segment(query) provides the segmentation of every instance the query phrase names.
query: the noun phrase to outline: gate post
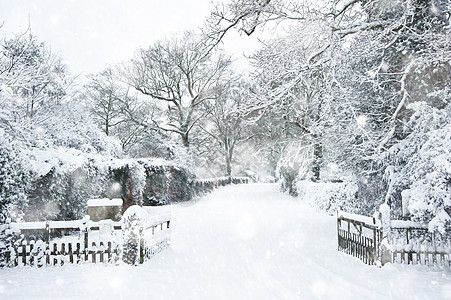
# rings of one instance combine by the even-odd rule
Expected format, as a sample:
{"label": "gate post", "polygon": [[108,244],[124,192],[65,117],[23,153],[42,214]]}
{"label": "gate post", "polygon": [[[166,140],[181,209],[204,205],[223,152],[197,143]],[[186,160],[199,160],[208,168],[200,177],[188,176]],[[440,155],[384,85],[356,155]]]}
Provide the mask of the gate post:
{"label": "gate post", "polygon": [[50,244],[50,231],[51,233],[49,221],[46,221],[45,228],[45,240],[46,246],[45,250],[46,260],[46,264],[49,265],[50,263],[50,257],[51,253]]}
{"label": "gate post", "polygon": [[337,229],[338,245],[338,251],[340,251],[340,223],[339,214],[339,210],[337,210]]}
{"label": "gate post", "polygon": [[391,230],[390,211],[390,206],[386,203],[382,203],[379,210],[381,217],[381,222],[382,228],[379,234],[378,253],[379,251],[379,261],[382,266],[388,263],[392,263],[393,255],[392,251],[389,248],[389,238]]}

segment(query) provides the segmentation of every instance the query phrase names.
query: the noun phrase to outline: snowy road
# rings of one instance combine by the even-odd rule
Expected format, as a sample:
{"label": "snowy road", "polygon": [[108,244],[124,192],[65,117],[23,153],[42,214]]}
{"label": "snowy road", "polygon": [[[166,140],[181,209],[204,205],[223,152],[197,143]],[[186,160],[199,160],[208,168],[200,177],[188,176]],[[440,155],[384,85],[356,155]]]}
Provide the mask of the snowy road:
{"label": "snowy road", "polygon": [[417,266],[388,265],[380,268],[365,265],[358,260],[337,251],[335,218],[315,211],[298,200],[278,192],[275,184],[252,184],[224,187],[197,201],[173,206],[172,217],[172,247],[160,254],[147,263],[138,267],[93,265],[54,267],[39,269],[0,269],[0,299],[25,299],[48,298],[85,299],[313,299],[451,299],[451,270],[434,270]]}

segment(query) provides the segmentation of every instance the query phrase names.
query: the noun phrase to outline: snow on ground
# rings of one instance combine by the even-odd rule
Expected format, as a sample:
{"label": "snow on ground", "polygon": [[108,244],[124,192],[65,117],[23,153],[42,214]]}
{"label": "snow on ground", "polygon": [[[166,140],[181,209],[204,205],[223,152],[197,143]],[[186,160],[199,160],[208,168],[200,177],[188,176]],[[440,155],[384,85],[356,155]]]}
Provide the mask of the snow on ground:
{"label": "snow on ground", "polygon": [[365,265],[357,259],[337,251],[336,223],[335,217],[315,211],[299,200],[278,192],[275,184],[251,184],[224,187],[199,200],[172,206],[172,246],[141,266],[68,265],[61,267],[0,269],[0,299],[15,299],[59,298],[72,299],[146,299],[451,299],[451,271],[415,266],[389,265],[379,268]]}

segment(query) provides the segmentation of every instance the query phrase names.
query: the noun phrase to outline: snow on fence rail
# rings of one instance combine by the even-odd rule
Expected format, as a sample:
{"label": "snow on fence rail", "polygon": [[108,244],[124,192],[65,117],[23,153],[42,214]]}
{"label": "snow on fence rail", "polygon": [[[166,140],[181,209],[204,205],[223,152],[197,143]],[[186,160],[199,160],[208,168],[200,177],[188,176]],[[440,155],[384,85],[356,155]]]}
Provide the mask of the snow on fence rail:
{"label": "snow on fence rail", "polygon": [[90,221],[88,216],[81,220],[71,221],[56,221],[0,224],[0,267],[28,266],[60,265],[68,263],[80,263],[84,262],[117,264],[121,259],[125,262],[131,264],[141,263],[167,247],[170,242],[170,214],[161,212],[161,207],[158,214],[149,213],[152,208],[136,208],[132,206],[131,212],[126,211],[121,221],[116,222],[109,220],[104,220],[97,222]]}
{"label": "snow on fence rail", "polygon": [[444,235],[436,233],[429,232],[427,228],[411,221],[391,220],[386,224],[377,218],[345,213],[337,211],[337,220],[338,250],[344,252],[360,259],[366,264],[382,266],[386,263],[421,264],[431,266],[451,266],[451,241],[449,233]]}
{"label": "snow on fence rail", "polygon": [[249,177],[219,177],[217,178],[197,179],[193,181],[193,189],[196,196],[199,196],[211,192],[212,190],[221,186],[225,186],[231,184],[249,184]]}
{"label": "snow on fence rail", "polygon": [[392,263],[415,264],[442,266],[451,266],[451,237],[434,232],[429,232],[427,228],[409,221],[403,221],[395,220],[391,221],[390,232],[388,236],[388,251],[391,253],[390,257]]}

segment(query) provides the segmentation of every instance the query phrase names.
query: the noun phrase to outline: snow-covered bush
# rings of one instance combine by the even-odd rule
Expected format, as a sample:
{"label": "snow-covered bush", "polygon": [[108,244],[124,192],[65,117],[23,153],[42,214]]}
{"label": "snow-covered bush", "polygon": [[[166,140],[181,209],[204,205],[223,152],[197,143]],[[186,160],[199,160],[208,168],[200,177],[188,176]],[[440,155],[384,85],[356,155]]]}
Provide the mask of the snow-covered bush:
{"label": "snow-covered bush", "polygon": [[186,169],[161,159],[121,159],[95,154],[85,153],[78,150],[61,148],[57,150],[52,149],[44,150],[31,150],[25,153],[31,173],[28,193],[24,195],[29,204],[25,211],[24,219],[28,221],[57,220],[72,220],[81,218],[86,214],[88,198],[121,198],[124,202],[123,210],[132,205],[159,205],[182,201],[189,201],[192,197],[190,182],[194,176]]}
{"label": "snow-covered bush", "polygon": [[418,152],[410,159],[405,168],[409,170],[411,184],[408,189],[402,190],[402,197],[403,203],[414,221],[429,225],[429,231],[438,231],[443,234],[446,231],[451,231],[451,219],[450,215],[451,211],[451,124],[448,125],[441,129],[431,131],[428,135],[428,139],[421,147]]}
{"label": "snow-covered bush", "polygon": [[105,165],[109,160],[103,156],[84,153],[78,150],[61,148],[57,149],[48,149],[44,150],[30,149],[24,152],[29,161],[30,169],[33,175],[30,185],[30,190],[27,196],[30,203],[25,215],[26,221],[59,220],[69,220],[80,219],[86,214],[87,200],[91,198],[97,198],[103,195],[108,175]]}
{"label": "snow-covered bush", "polygon": [[155,205],[168,204],[170,200],[169,201],[168,188],[169,178],[167,170],[170,167],[146,164],[145,168],[146,174],[146,183],[143,196],[144,200],[144,205],[149,206]]}
{"label": "snow-covered bush", "polygon": [[132,265],[137,265],[142,262],[143,256],[143,244],[144,228],[146,224],[147,212],[139,206],[133,205],[128,208],[125,212],[122,218],[123,245],[122,260],[126,263]]}
{"label": "snow-covered bush", "polygon": [[45,265],[46,263],[46,256],[47,244],[41,240],[39,240],[34,243],[33,244],[33,248],[30,252],[30,265],[37,267],[41,267]]}
{"label": "snow-covered bush", "polygon": [[131,159],[125,160],[115,160],[109,168],[109,173],[110,181],[114,185],[120,185],[120,194],[115,196],[124,199],[124,209],[126,209],[132,205],[143,205],[143,195],[146,179],[146,175],[144,166],[139,161]]}
{"label": "snow-covered bush", "polygon": [[41,141],[46,141],[49,147],[56,148],[60,147],[80,150],[84,153],[90,153],[106,155],[110,155],[119,158],[122,154],[121,146],[119,140],[113,137],[107,136],[95,123],[84,109],[77,98],[73,99],[68,99],[61,105],[56,106],[51,113],[51,117],[46,119],[40,123],[38,135]]}
{"label": "snow-covered bush", "polygon": [[189,170],[181,166],[174,164],[173,161],[168,161],[161,159],[124,159],[122,160],[114,160],[109,168],[109,177],[105,196],[111,198],[123,198],[125,203],[124,209],[131,205],[143,205],[147,206],[168,204],[172,202],[187,201],[192,198],[191,187],[190,183],[194,177]]}
{"label": "snow-covered bush", "polygon": [[443,234],[451,231],[451,119],[451,113],[449,104],[443,109],[432,108],[424,102],[410,104],[409,108],[415,111],[407,125],[411,130],[410,134],[403,140],[393,146],[389,150],[389,156],[393,164],[390,168],[392,174],[389,184],[389,191],[387,197],[395,208],[400,206],[404,216],[429,227],[429,231],[438,231]]}
{"label": "snow-covered bush", "polygon": [[287,192],[293,196],[297,196],[298,192],[297,188],[296,181],[301,180],[308,180],[311,176],[311,167],[313,159],[312,158],[311,147],[307,146],[300,142],[291,142],[283,150],[278,161],[276,173],[280,179],[281,192]]}
{"label": "snow-covered bush", "polygon": [[312,206],[331,213],[335,213],[338,209],[352,213],[360,213],[362,210],[363,201],[359,200],[358,195],[358,185],[354,182],[345,182],[339,183],[323,182],[319,183],[308,181],[298,181],[296,185],[299,194],[299,198]]}
{"label": "snow-covered bush", "polygon": [[[0,224],[0,268],[6,267],[10,267],[14,266],[14,261],[16,257],[16,254],[14,245],[20,244],[23,240],[23,235],[20,234],[20,231],[12,228],[9,228],[9,224]],[[10,223],[10,219],[8,219],[6,223]]]}
{"label": "snow-covered bush", "polygon": [[5,223],[6,219],[10,217],[16,220],[20,219],[22,216],[23,210],[26,206],[28,201],[26,195],[29,177],[29,175],[19,154],[19,151],[9,138],[2,128],[0,128],[0,224]]}
{"label": "snow-covered bush", "polygon": [[298,170],[292,167],[288,166],[284,166],[279,168],[278,169],[278,174],[280,178],[280,188],[282,192],[286,192],[290,195],[293,196],[297,196],[298,192],[296,184],[296,177],[298,173]]}
{"label": "snow-covered bush", "polygon": [[194,177],[188,170],[177,166],[172,166],[174,167],[169,168],[170,180],[168,188],[168,197],[170,202],[180,202],[187,201],[192,199],[192,194],[193,192],[191,188],[191,183]]}

